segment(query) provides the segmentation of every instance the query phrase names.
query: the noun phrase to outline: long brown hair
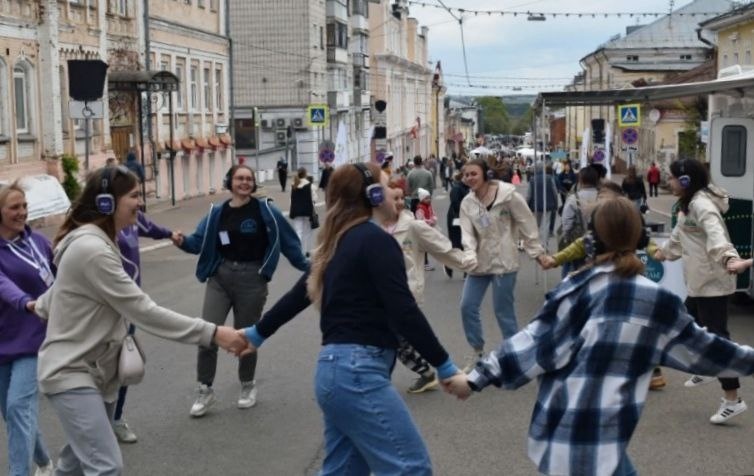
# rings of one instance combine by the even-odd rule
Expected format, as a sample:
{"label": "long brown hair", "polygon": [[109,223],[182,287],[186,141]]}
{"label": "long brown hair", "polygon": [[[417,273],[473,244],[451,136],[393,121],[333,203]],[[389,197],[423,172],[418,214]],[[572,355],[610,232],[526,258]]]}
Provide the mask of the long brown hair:
{"label": "long brown hair", "polygon": [[[102,193],[108,193],[113,195],[116,204],[121,197],[127,194],[137,186],[139,182],[135,174],[123,166],[104,167],[90,173],[87,177],[84,189],[79,197],[74,203],[55,237],[53,242],[55,247],[68,233],[85,224],[93,224],[99,226],[114,242],[116,238],[114,215],[107,215],[98,211],[96,204],[96,196]],[[102,180],[107,180],[108,186],[104,189]]]}
{"label": "long brown hair", "polygon": [[[324,273],[335,252],[340,239],[345,233],[353,227],[369,220],[372,214],[372,209],[367,200],[365,180],[360,170],[356,166],[348,164],[338,167],[332,173],[326,189],[328,210],[324,222],[317,239],[317,246],[313,252],[311,269],[307,284],[307,293],[312,302],[319,306],[322,295]],[[371,173],[374,180],[378,181],[381,175],[381,171],[377,165],[370,163],[365,165]]]}
{"label": "long brown hair", "polygon": [[604,251],[595,260],[595,265],[602,264],[608,262],[613,262],[615,266],[614,272],[623,277],[631,277],[643,273],[644,265],[636,255],[637,246],[642,235],[642,220],[636,207],[631,201],[624,197],[617,197],[600,203],[595,210],[592,221],[596,239],[604,246]]}
{"label": "long brown hair", "polygon": [[293,184],[292,189],[294,189],[298,188],[301,181],[307,178],[307,169],[303,167],[297,169],[297,173],[293,181]]}

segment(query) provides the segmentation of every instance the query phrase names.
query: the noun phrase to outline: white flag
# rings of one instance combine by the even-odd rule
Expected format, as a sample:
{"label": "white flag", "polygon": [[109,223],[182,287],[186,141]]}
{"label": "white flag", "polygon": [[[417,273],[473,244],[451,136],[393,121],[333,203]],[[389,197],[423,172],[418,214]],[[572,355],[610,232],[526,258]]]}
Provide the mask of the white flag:
{"label": "white flag", "polygon": [[583,133],[582,138],[582,142],[580,152],[580,161],[579,168],[587,167],[588,163],[588,152],[590,133],[590,129],[586,128]]}
{"label": "white flag", "polygon": [[333,166],[336,167],[349,163],[348,148],[348,141],[345,120],[338,121],[339,122],[335,146],[335,156]]}
{"label": "white flag", "polygon": [[607,171],[606,176],[607,179],[611,179],[611,138],[612,138],[611,134],[610,123],[606,121],[605,128],[605,151],[604,149],[605,157],[605,166]]}

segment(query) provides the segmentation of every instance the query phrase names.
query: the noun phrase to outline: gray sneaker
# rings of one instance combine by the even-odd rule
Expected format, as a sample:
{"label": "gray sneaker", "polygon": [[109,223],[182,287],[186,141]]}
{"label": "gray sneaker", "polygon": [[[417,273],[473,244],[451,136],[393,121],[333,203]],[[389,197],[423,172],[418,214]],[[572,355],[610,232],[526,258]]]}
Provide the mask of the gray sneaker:
{"label": "gray sneaker", "polygon": [[112,425],[113,429],[118,441],[122,443],[134,443],[138,441],[137,435],[132,431],[128,425],[125,420],[114,421]]}
{"label": "gray sneaker", "polygon": [[200,417],[204,415],[212,404],[215,402],[215,394],[213,388],[202,383],[197,389],[197,394],[196,399],[190,410],[190,415],[194,417]]}
{"label": "gray sneaker", "polygon": [[439,383],[434,372],[427,376],[420,375],[408,389],[407,388],[408,393],[416,394],[435,389]]}
{"label": "gray sneaker", "polygon": [[253,407],[256,403],[257,393],[257,389],[255,385],[255,380],[248,382],[241,382],[241,389],[237,404],[238,408],[243,409],[249,408]]}

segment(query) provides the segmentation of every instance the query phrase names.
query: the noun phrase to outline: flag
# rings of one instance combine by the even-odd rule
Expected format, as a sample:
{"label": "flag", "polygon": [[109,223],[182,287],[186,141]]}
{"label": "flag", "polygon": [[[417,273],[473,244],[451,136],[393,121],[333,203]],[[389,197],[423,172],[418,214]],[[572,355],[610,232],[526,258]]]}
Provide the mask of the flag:
{"label": "flag", "polygon": [[605,128],[605,166],[607,171],[606,176],[607,179],[611,179],[611,138],[612,138],[611,134],[610,123],[606,121]]}
{"label": "flag", "polygon": [[580,161],[579,168],[587,167],[588,163],[588,149],[589,145],[590,129],[586,128],[583,133],[582,137],[582,141],[580,153]]}
{"label": "flag", "polygon": [[335,167],[349,163],[348,150],[348,142],[345,120],[340,120],[339,123],[336,137],[334,167]]}

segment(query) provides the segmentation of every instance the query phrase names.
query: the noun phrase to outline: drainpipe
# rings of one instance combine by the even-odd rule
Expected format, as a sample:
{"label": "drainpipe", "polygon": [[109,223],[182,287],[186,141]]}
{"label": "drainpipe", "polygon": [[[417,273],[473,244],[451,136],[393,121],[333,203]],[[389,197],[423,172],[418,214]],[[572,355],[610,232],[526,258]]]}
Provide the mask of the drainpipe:
{"label": "drainpipe", "polygon": [[[158,193],[159,187],[159,169],[157,165],[155,150],[152,131],[152,100],[151,93],[148,88],[146,93],[147,97],[146,106],[146,119],[147,139],[150,149],[151,165],[155,182],[155,197],[160,198]],[[144,37],[145,41],[145,58],[144,63],[146,72],[151,69],[150,59],[150,47],[149,14],[149,0],[142,2],[143,8]],[[139,92],[139,101],[141,104],[141,92]],[[143,158],[143,139],[142,142],[142,150],[141,155]],[[139,125],[140,131],[142,126],[141,121]],[[146,185],[144,183],[143,187],[144,193]],[[143,198],[146,204],[146,195]]]}
{"label": "drainpipe", "polygon": [[[234,130],[235,107],[234,106],[234,79],[233,56],[233,41],[231,37],[230,20],[230,0],[225,0],[225,32],[229,47],[228,60],[229,88],[229,109],[228,132],[233,139],[235,137]],[[231,163],[236,164],[236,148],[232,146],[232,158]],[[257,143],[257,151],[259,148],[259,144]],[[255,116],[254,120],[256,123],[257,119]],[[255,123],[255,129],[257,127]]]}

